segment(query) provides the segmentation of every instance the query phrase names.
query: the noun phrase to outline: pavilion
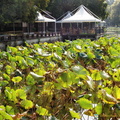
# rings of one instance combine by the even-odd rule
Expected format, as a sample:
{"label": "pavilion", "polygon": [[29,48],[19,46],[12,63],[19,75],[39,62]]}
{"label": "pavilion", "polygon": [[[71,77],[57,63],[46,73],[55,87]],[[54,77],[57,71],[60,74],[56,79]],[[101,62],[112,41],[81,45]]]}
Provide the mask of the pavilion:
{"label": "pavilion", "polygon": [[[56,19],[47,13],[45,12],[47,14],[42,15],[40,12],[36,12],[38,13],[37,19],[36,17],[35,23],[37,27],[36,27],[38,32],[43,32],[43,33],[51,31],[49,32],[56,32]],[[44,15],[48,14],[47,15],[47,16]],[[50,24],[49,25],[49,23],[50,23]],[[53,28],[53,26],[54,26],[54,27]]]}
{"label": "pavilion", "polygon": [[73,11],[72,11],[70,15],[68,14],[62,18],[63,19],[57,21],[57,25],[58,23],[59,25],[61,27],[56,29],[60,29],[62,36],[66,38],[71,37],[77,38],[86,37],[96,37],[96,34],[100,32],[102,32],[97,30],[97,25],[98,25],[102,22],[100,18],[87,8],[83,5],[80,5],[80,6]]}

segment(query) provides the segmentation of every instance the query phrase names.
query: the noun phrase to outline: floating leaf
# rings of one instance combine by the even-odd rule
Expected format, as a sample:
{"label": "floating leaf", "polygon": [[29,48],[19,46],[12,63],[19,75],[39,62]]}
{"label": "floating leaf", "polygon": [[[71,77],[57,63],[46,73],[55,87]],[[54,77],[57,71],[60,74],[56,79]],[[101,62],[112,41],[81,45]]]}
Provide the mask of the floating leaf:
{"label": "floating leaf", "polygon": [[95,82],[93,80],[90,76],[86,76],[88,77],[87,83],[92,90],[94,90],[95,86]]}
{"label": "floating leaf", "polygon": [[32,76],[30,75],[29,74],[26,78],[26,81],[27,85],[34,85],[36,82]]}
{"label": "floating leaf", "polygon": [[87,54],[88,58],[92,59],[96,57],[95,56],[92,52],[93,51],[91,51],[87,52]]}
{"label": "floating leaf", "polygon": [[14,83],[19,83],[22,79],[22,77],[18,76],[17,77],[13,77],[12,80]]}
{"label": "floating leaf", "polygon": [[25,109],[29,109],[33,107],[33,105],[34,105],[32,101],[28,100],[22,100],[21,102],[21,106],[25,108]]}
{"label": "floating leaf", "polygon": [[43,79],[44,77],[45,76],[41,76],[33,72],[30,72],[30,75],[35,79]]}
{"label": "floating leaf", "polygon": [[9,65],[8,65],[4,68],[6,69],[6,73],[10,75],[13,71],[13,68]]}
{"label": "floating leaf", "polygon": [[16,114],[14,112],[14,108],[12,106],[8,106],[7,104],[6,108],[6,112],[11,115],[12,115]]}
{"label": "floating leaf", "polygon": [[81,118],[80,113],[75,112],[73,109],[69,109],[71,110],[69,111],[72,117],[75,118],[80,119]]}
{"label": "floating leaf", "polygon": [[1,105],[0,106],[0,110],[5,111],[5,106]]}
{"label": "floating leaf", "polygon": [[7,50],[8,52],[12,52],[12,54],[14,54],[18,52],[17,48],[9,46],[8,45]]}
{"label": "floating leaf", "polygon": [[104,71],[100,71],[101,78],[106,79],[110,78],[109,74]]}
{"label": "floating leaf", "polygon": [[45,116],[49,116],[51,114],[49,114],[47,109],[40,106],[37,106],[37,108],[36,112],[40,115]]}
{"label": "floating leaf", "polygon": [[97,106],[95,108],[96,113],[99,115],[102,113],[102,109],[103,107],[102,103],[101,103],[97,104]]}
{"label": "floating leaf", "polygon": [[54,53],[54,57],[58,59],[58,60],[62,60],[62,57],[60,56],[56,53]]}
{"label": "floating leaf", "polygon": [[92,109],[93,108],[92,103],[92,102],[87,99],[83,98],[80,98],[77,102],[82,108],[87,109]]}
{"label": "floating leaf", "polygon": [[39,48],[38,49],[39,56],[40,54],[41,56],[46,57],[51,56],[51,54],[47,52],[44,52],[43,49]]}
{"label": "floating leaf", "polygon": [[120,69],[117,70],[117,71],[113,73],[112,78],[113,76],[114,81],[120,81],[119,77],[120,79]]}
{"label": "floating leaf", "polygon": [[95,72],[93,72],[91,76],[93,80],[101,80],[101,78],[102,80],[101,75],[99,71]]}
{"label": "floating leaf", "polygon": [[27,64],[31,66],[35,65],[34,64],[34,60],[32,58],[28,58],[27,56],[26,60]]}
{"label": "floating leaf", "polygon": [[27,96],[25,91],[21,89],[17,89],[16,92],[17,96],[22,99],[26,99]]}
{"label": "floating leaf", "polygon": [[20,66],[24,68],[28,66],[27,62],[26,61],[23,57],[19,56],[16,56],[16,60],[18,61]]}
{"label": "floating leaf", "polygon": [[99,55],[95,55],[96,59],[101,60],[102,58],[103,57]]}
{"label": "floating leaf", "polygon": [[83,67],[79,65],[76,65],[71,67],[72,70],[80,75],[84,75],[82,76],[86,75],[85,76],[88,74],[87,70]]}
{"label": "floating leaf", "polygon": [[81,52],[78,53],[79,57],[87,58],[88,57],[86,53],[79,53]]}
{"label": "floating leaf", "polygon": [[114,94],[116,99],[119,100],[120,100],[120,88],[117,86],[116,85],[113,92]]}
{"label": "floating leaf", "polygon": [[15,90],[10,88],[11,87],[6,87],[5,92],[6,97],[11,101],[14,101],[12,102],[17,103],[18,102],[17,97],[16,91]]}
{"label": "floating leaf", "polygon": [[[3,119],[5,120],[13,120],[12,117],[4,111],[0,110],[0,116],[2,116]],[[1,117],[0,118],[1,118]],[[2,120],[2,119],[1,119]]]}
{"label": "floating leaf", "polygon": [[111,62],[110,63],[112,68],[116,68],[119,67],[120,63],[120,59],[116,59]]}
{"label": "floating leaf", "polygon": [[4,80],[5,81],[0,81],[0,86],[3,87],[9,84],[9,82]]}
{"label": "floating leaf", "polygon": [[114,104],[118,103],[117,99],[111,95],[107,93],[104,89],[101,90],[102,94],[102,97],[103,101],[109,104]]}

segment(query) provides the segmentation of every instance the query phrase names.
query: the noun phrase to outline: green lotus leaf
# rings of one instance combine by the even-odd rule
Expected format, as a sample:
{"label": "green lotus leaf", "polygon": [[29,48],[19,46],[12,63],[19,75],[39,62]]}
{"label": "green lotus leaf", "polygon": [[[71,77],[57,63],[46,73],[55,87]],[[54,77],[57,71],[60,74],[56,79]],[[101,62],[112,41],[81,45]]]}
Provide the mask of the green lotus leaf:
{"label": "green lotus leaf", "polygon": [[3,87],[9,84],[9,82],[4,80],[5,81],[0,81],[0,87]]}
{"label": "green lotus leaf", "polygon": [[15,102],[13,103],[17,103],[18,102],[17,97],[16,91],[15,90],[10,88],[11,87],[6,87],[5,90],[5,94],[6,96],[9,100]]}
{"label": "green lotus leaf", "polygon": [[96,56],[95,54],[96,59],[100,60],[104,58],[102,56],[97,54]]}
{"label": "green lotus leaf", "polygon": [[79,98],[81,99],[77,100],[77,103],[84,109],[92,109],[93,108],[92,103],[92,102],[87,99],[83,98]]}
{"label": "green lotus leaf", "polygon": [[56,53],[54,53],[54,57],[58,59],[58,60],[62,60],[62,57],[60,56]]}
{"label": "green lotus leaf", "polygon": [[4,68],[6,69],[6,73],[10,75],[13,71],[13,68],[9,65],[8,65]]}
{"label": "green lotus leaf", "polygon": [[75,49],[81,50],[83,48],[79,45],[74,46],[77,48]]}
{"label": "green lotus leaf", "polygon": [[114,95],[117,100],[120,100],[120,88],[117,86],[115,86],[113,92]]}
{"label": "green lotus leaf", "polygon": [[95,55],[90,51],[88,52],[87,53],[88,58],[92,59],[95,58]]}
{"label": "green lotus leaf", "polygon": [[12,52],[12,54],[19,52],[18,51],[18,49],[14,47],[8,46],[7,49],[8,52]]}
{"label": "green lotus leaf", "polygon": [[17,97],[19,97],[21,99],[26,99],[27,96],[25,91],[21,89],[17,89],[16,92]]}
{"label": "green lotus leaf", "polygon": [[7,113],[11,115],[12,115],[16,114],[14,112],[14,108],[11,106],[7,105],[6,108],[5,108]]}
{"label": "green lotus leaf", "polygon": [[96,113],[99,115],[102,113],[103,106],[102,103],[101,103],[97,104],[97,106],[95,108]]}
{"label": "green lotus leaf", "polygon": [[89,74],[88,73],[87,70],[83,67],[79,65],[74,65],[76,66],[72,66],[71,69],[76,73],[79,75],[85,76]]}
{"label": "green lotus leaf", "polygon": [[69,111],[73,119],[74,118],[80,119],[81,118],[80,113],[75,112],[73,109],[70,109]]}
{"label": "green lotus leaf", "polygon": [[45,77],[40,75],[39,75],[33,72],[30,72],[30,75],[35,79],[43,79]]}
{"label": "green lotus leaf", "polygon": [[14,83],[20,83],[18,82],[22,81],[22,77],[18,76],[17,77],[13,77],[12,80]]}
{"label": "green lotus leaf", "polygon": [[30,75],[29,74],[26,78],[26,81],[27,85],[34,85],[36,82],[32,76]]}
{"label": "green lotus leaf", "polygon": [[89,56],[85,53],[80,53],[79,51],[78,56],[80,57],[87,58]]}
{"label": "green lotus leaf", "polygon": [[37,108],[36,112],[40,115],[45,116],[49,116],[51,114],[49,114],[47,109],[42,107],[43,106],[37,106]]}
{"label": "green lotus leaf", "polygon": [[10,80],[10,76],[4,73],[3,76],[4,79],[9,81]]}
{"label": "green lotus leaf", "polygon": [[[0,110],[0,116],[3,116],[1,117],[0,118],[2,118],[5,120],[13,120],[11,116],[9,114],[4,111]],[[1,119],[1,120],[2,120],[3,119]]]}
{"label": "green lotus leaf", "polygon": [[101,78],[106,79],[110,78],[109,74],[104,71],[100,71],[101,77]]}
{"label": "green lotus leaf", "polygon": [[25,109],[29,109],[33,107],[34,105],[32,101],[30,100],[22,100],[21,102],[21,106],[25,108]]}
{"label": "green lotus leaf", "polygon": [[34,60],[32,58],[26,57],[26,61],[28,65],[33,66],[34,64]]}
{"label": "green lotus leaf", "polygon": [[95,71],[97,72],[93,72],[91,76],[93,80],[101,80],[102,79],[101,76],[100,71]]}
{"label": "green lotus leaf", "polygon": [[38,49],[39,56],[40,55],[44,57],[47,57],[52,55],[52,54],[48,52],[44,52],[43,49],[39,48]]}
{"label": "green lotus leaf", "polygon": [[1,105],[0,106],[0,110],[5,111],[5,106]]}
{"label": "green lotus leaf", "polygon": [[120,81],[119,77],[120,79],[120,69],[118,69],[118,70],[114,72],[112,76],[114,81]]}

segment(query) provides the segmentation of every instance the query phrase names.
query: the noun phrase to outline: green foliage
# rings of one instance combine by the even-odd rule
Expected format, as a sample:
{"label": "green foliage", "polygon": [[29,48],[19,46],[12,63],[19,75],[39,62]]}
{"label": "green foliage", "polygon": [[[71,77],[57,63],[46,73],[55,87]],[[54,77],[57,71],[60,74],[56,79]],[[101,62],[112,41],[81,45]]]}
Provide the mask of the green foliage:
{"label": "green foliage", "polygon": [[25,109],[29,109],[33,107],[33,102],[29,100],[22,100],[21,102],[21,106],[25,108]]}
{"label": "green foliage", "polygon": [[48,110],[40,106],[37,106],[37,108],[36,112],[40,115],[45,116],[49,116]]}
{"label": "green foliage", "polygon": [[82,4],[86,6],[88,8],[94,13],[102,19],[105,20],[103,19],[107,18],[108,14],[106,10],[107,6],[106,0],[51,0],[49,4],[47,9],[54,14],[52,15],[55,16],[57,18],[58,18],[64,14],[65,13],[69,11],[71,11],[75,9]]}
{"label": "green foliage", "polygon": [[79,118],[81,118],[79,113],[76,113],[74,110],[70,109],[70,113],[73,118],[81,119]]}
{"label": "green foliage", "polygon": [[112,11],[109,13],[109,16],[107,20],[107,22],[111,25],[115,26],[115,25],[119,26],[120,18],[119,13],[120,15],[119,6],[120,8],[120,4],[119,0],[113,0],[115,1],[111,3],[114,3],[108,6],[108,11]]}
{"label": "green foliage", "polygon": [[47,6],[49,2],[49,0],[43,0],[45,1],[41,0],[1,0],[0,5],[0,13],[1,11],[0,20],[0,25],[6,24],[7,23],[19,21],[26,22],[31,23],[29,22],[34,22],[37,14],[36,11],[41,9],[45,9]]}
{"label": "green foliage", "polygon": [[92,109],[93,107],[92,106],[92,102],[85,98],[81,98],[76,102],[84,109]]}
{"label": "green foliage", "polygon": [[117,38],[101,38],[96,41],[91,41],[86,39],[80,40],[80,39],[72,41],[49,43],[42,43],[30,45],[26,43],[26,47],[22,46],[12,47],[8,46],[7,51],[0,51],[0,57],[1,61],[0,66],[0,99],[1,103],[0,108],[0,119],[6,119],[10,120],[15,119],[40,119],[44,120],[49,119],[54,119],[56,118],[61,120],[64,119],[72,120],[73,118],[77,119],[81,119],[84,114],[90,116],[95,116],[97,115],[99,119],[108,118],[118,118],[120,114],[120,68],[119,59],[120,47],[120,40]]}

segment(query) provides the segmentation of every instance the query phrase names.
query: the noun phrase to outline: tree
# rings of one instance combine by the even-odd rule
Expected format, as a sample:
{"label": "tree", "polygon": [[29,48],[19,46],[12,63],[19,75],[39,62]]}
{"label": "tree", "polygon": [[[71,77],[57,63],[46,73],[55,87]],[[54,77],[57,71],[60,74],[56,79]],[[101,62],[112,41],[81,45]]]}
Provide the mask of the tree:
{"label": "tree", "polygon": [[78,6],[82,4],[84,5],[93,12],[97,15],[102,19],[103,19],[107,18],[108,14],[106,10],[107,6],[107,4],[106,0],[50,0],[50,1],[49,5],[47,9],[51,12],[52,12],[54,17],[58,18],[59,17],[63,14],[68,11],[71,11],[78,7]]}
{"label": "tree", "polygon": [[36,15],[36,11],[41,9],[45,9],[46,8],[49,1],[50,0],[1,0],[0,5],[0,22],[1,24],[6,23],[13,22],[17,20],[20,20],[24,22],[31,22],[35,20]]}
{"label": "tree", "polygon": [[50,0],[35,0],[35,5],[40,9],[45,9],[47,7]]}
{"label": "tree", "polygon": [[15,0],[1,0],[0,3],[0,14],[1,12],[0,17],[0,24],[7,23],[13,20],[15,16],[16,15],[14,11],[15,11],[15,5],[14,7],[15,3]]}
{"label": "tree", "polygon": [[119,25],[120,21],[120,12],[119,7],[120,9],[120,4],[119,0],[117,0],[113,3],[115,4],[111,4],[113,5],[109,6],[108,11],[111,11],[108,19],[107,19],[111,26],[112,25]]}
{"label": "tree", "polygon": [[109,5],[112,5],[114,2],[114,0],[106,0]]}

